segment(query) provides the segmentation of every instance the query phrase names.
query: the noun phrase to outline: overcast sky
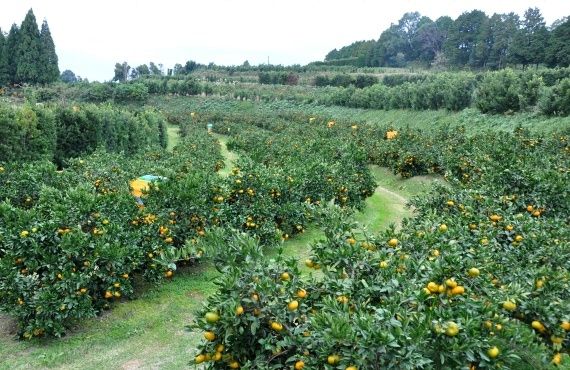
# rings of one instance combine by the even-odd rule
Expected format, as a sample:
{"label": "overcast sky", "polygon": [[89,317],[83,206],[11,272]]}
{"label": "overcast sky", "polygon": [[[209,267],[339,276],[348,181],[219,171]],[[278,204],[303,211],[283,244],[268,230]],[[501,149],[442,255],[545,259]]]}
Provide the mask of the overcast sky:
{"label": "overcast sky", "polygon": [[392,23],[396,23],[405,12],[416,11],[433,19],[446,14],[454,18],[464,12],[479,8],[489,15],[514,11],[521,16],[528,7],[539,7],[548,25],[557,19],[570,15],[570,0],[394,0],[390,1],[356,0],[347,1],[327,0],[205,0],[201,1],[181,0],[130,1],[110,0],[0,0],[0,28],[7,33],[12,23],[20,24],[31,7],[39,23],[47,19],[56,46],[60,70],[70,69],[78,75],[93,80],[106,81],[113,77],[114,63],[126,61],[133,67],[151,61],[163,64],[165,69],[191,59],[204,64],[213,62],[219,65],[238,65],[247,60],[252,64],[267,63],[268,57],[271,64],[304,64],[323,59],[330,50],[344,46],[358,40],[378,39],[380,33]]}

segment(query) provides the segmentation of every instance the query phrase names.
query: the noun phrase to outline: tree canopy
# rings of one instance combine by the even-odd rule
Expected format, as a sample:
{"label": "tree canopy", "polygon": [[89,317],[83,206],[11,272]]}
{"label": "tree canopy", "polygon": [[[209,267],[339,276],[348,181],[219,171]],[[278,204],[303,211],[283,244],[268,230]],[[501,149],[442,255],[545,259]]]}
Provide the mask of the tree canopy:
{"label": "tree canopy", "polygon": [[59,76],[58,58],[55,49],[55,47],[47,21],[44,19],[40,31],[32,9],[30,8],[19,28],[16,24],[12,25],[9,32],[6,36],[0,30],[0,85],[9,83],[14,84],[18,83],[43,84],[50,83],[58,80]]}
{"label": "tree canopy", "polygon": [[545,63],[551,66],[568,66],[570,43],[568,17],[555,21],[550,30],[546,27],[543,16],[538,8],[528,8],[522,17],[512,12],[504,14],[494,14],[490,17],[482,11],[474,10],[461,14],[454,20],[446,15],[434,21],[418,12],[406,12],[397,23],[393,23],[381,33],[378,40],[358,41],[339,49],[334,49],[325,56],[325,63],[338,65],[402,67],[411,63],[417,63],[429,66],[444,63],[450,67],[459,68],[463,67],[497,69],[503,68],[509,65],[537,65]]}

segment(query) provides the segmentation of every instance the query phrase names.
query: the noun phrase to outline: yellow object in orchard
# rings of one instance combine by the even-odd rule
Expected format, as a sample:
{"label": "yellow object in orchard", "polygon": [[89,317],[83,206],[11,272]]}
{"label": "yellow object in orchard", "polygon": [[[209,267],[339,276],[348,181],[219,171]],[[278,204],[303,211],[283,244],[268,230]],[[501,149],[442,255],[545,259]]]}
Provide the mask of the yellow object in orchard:
{"label": "yellow object in orchard", "polygon": [[150,190],[150,185],[151,183],[155,184],[160,181],[166,180],[166,178],[161,176],[149,175],[145,175],[129,181],[129,185],[132,195],[137,199],[137,203],[142,205],[142,201],[141,199],[144,194]]}
{"label": "yellow object in orchard", "polygon": [[398,131],[394,130],[391,130],[386,132],[386,139],[390,140],[395,139],[398,135]]}

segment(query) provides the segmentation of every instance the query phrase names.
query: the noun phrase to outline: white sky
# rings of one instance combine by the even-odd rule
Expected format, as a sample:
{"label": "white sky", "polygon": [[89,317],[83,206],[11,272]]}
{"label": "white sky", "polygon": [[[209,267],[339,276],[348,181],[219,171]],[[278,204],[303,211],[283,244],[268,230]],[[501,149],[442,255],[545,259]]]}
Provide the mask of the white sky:
{"label": "white sky", "polygon": [[132,1],[108,0],[0,0],[0,27],[7,33],[12,23],[20,25],[29,8],[33,8],[38,24],[47,19],[56,47],[61,71],[71,69],[75,74],[93,80],[105,81],[112,78],[115,63],[126,61],[133,67],[150,61],[163,64],[165,69],[191,59],[204,64],[213,62],[219,65],[238,65],[247,60],[252,64],[267,63],[268,56],[271,64],[306,64],[312,61],[322,60],[329,51],[359,40],[378,39],[380,33],[392,23],[396,23],[405,12],[416,11],[433,19],[446,14],[454,18],[464,12],[479,8],[489,15],[513,11],[521,16],[528,7],[539,7],[548,25],[557,19],[570,15],[570,0],[394,0],[390,1],[370,0],[290,0],[286,1],[258,0],[178,0]]}

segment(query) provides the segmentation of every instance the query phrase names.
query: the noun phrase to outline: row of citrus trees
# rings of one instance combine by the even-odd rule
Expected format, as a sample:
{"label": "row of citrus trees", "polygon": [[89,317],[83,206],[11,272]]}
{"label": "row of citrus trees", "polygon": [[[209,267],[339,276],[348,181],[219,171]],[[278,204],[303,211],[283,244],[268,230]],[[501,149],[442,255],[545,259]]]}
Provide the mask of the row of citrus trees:
{"label": "row of citrus trees", "polygon": [[[172,153],[157,147],[132,153],[113,154],[101,148],[91,154],[67,160],[62,171],[50,161],[0,163],[0,310],[12,314],[18,321],[20,335],[24,338],[64,334],[68,326],[81,319],[94,316],[111,305],[111,301],[131,296],[133,291],[133,278],[141,276],[153,281],[171,277],[178,263],[191,263],[204,254],[199,242],[207,233],[207,229],[218,225],[247,232],[265,245],[273,245],[282,239],[304,230],[312,212],[309,205],[323,199],[333,199],[346,206],[358,206],[375,186],[365,165],[366,157],[362,151],[351,153],[350,147],[339,147],[334,137],[317,146],[314,141],[306,141],[312,147],[303,164],[301,155],[289,166],[274,166],[245,156],[228,177],[222,177],[216,172],[224,166],[218,141],[200,124],[184,125],[185,136]],[[142,207],[138,207],[129,189],[129,181],[147,173],[167,178],[151,188]],[[285,134],[279,140],[284,143],[288,138]]]}
{"label": "row of citrus trees", "polygon": [[54,161],[60,165],[68,158],[91,153],[99,147],[103,147],[108,151],[132,154],[153,146],[167,147],[166,121],[162,115],[152,110],[148,110],[135,113],[111,106],[79,105],[53,105],[47,106],[26,104],[22,106],[15,106],[0,104],[0,162],[28,161],[44,159]]}
{"label": "row of citrus trees", "polygon": [[[278,153],[302,151],[305,137],[333,135],[339,144],[351,141],[365,149],[371,162],[392,167],[396,173],[409,176],[434,172],[444,174],[450,184],[413,201],[417,216],[404,222],[400,230],[390,229],[380,234],[371,234],[358,228],[340,207],[312,205],[314,218],[326,236],[312,245],[312,255],[305,265],[320,271],[316,277],[301,275],[295,261],[280,258],[270,261],[262,255],[258,243],[246,235],[215,232],[206,244],[217,251],[230,248],[234,258],[222,258],[217,267],[224,273],[218,282],[220,290],[206,302],[192,326],[203,332],[205,340],[199,345],[194,362],[207,364],[208,368],[258,368],[271,369],[294,368],[355,369],[480,368],[540,369],[567,362],[570,349],[570,235],[568,225],[569,148],[567,131],[542,136],[518,130],[510,133],[484,132],[469,136],[460,130],[423,132],[338,123],[306,117],[306,122],[292,122],[285,128],[277,120],[264,124],[271,134],[263,135],[254,130],[246,135],[235,134],[232,145],[262,162],[287,162],[289,157],[274,157]],[[289,140],[266,142],[287,132]]]}

